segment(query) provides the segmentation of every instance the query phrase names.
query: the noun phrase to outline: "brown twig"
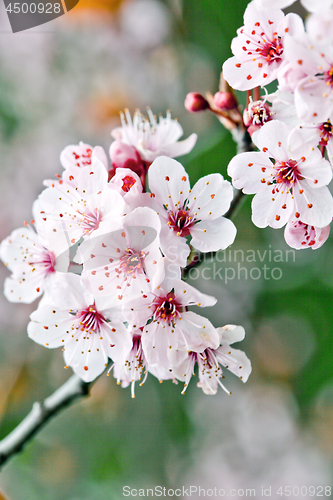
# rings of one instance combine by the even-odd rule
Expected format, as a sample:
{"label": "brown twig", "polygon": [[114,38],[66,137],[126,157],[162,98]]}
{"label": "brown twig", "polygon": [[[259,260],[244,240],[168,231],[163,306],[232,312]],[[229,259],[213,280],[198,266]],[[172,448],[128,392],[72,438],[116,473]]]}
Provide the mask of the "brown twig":
{"label": "brown twig", "polygon": [[74,375],[51,395],[42,402],[35,402],[30,412],[15,429],[0,442],[0,468],[6,463],[8,459],[21,451],[32,439],[41,428],[53,417],[77,399],[84,397],[89,395],[89,390],[92,383],[83,382],[77,375]]}

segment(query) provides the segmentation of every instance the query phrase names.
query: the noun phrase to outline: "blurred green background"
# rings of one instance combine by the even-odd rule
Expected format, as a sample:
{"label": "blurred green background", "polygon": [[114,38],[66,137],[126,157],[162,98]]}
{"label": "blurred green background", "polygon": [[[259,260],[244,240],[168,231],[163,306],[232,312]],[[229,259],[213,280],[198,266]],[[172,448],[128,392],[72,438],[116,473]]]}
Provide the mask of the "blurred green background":
{"label": "blurred green background", "polygon": [[[320,249],[288,253],[282,231],[260,230],[251,223],[250,197],[233,218],[239,232],[230,253],[219,253],[216,259],[204,262],[189,278],[193,285],[219,299],[218,304],[204,312],[217,327],[229,323],[244,325],[248,335],[240,347],[251,358],[253,371],[247,384],[226,373],[226,385],[233,393],[229,398],[222,390],[215,396],[205,396],[192,380],[185,396],[181,395],[182,384],[162,383],[150,376],[144,386],[136,388],[136,399],[131,399],[129,389],[120,389],[112,377],[102,376],[93,387],[89,398],[76,403],[47,425],[22,454],[9,461],[0,475],[0,487],[6,500],[94,500],[123,498],[123,485],[138,489],[158,486],[173,488],[194,485],[204,488],[256,489],[256,498],[261,498],[261,488],[273,487],[271,498],[279,499],[279,486],[304,487],[302,498],[310,498],[309,487],[331,485],[333,444],[333,348],[332,335],[333,313],[333,263],[332,238]],[[227,165],[237,150],[228,132],[208,113],[188,114],[183,105],[187,91],[217,92],[221,63],[231,55],[230,42],[242,20],[247,1],[211,0],[80,0],[79,5],[68,14],[44,26],[12,35],[3,6],[0,2],[0,137],[2,181],[0,185],[0,239],[31,218],[31,205],[41,190],[43,180],[61,172],[59,156],[64,146],[81,141],[109,149],[111,129],[119,125],[119,110],[151,107],[156,114],[170,108],[183,126],[185,138],[194,131],[199,136],[196,148],[182,160],[193,184],[201,175],[219,171],[226,176]],[[30,410],[34,401],[44,399],[61,385],[71,374],[63,368],[62,351],[45,349],[27,339],[26,330],[29,315],[37,306],[9,304],[2,296],[0,303],[0,439],[13,429]],[[1,265],[1,282],[9,273]],[[252,252],[256,257],[252,263],[246,258]],[[263,265],[269,269],[264,277]],[[242,498],[241,491],[234,498]]]}

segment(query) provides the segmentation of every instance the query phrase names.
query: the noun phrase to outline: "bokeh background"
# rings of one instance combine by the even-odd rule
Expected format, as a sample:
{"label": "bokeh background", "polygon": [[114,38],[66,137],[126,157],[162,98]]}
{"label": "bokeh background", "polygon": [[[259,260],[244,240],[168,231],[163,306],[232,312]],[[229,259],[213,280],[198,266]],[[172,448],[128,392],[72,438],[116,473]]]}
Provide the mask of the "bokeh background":
{"label": "bokeh background", "polygon": [[[219,299],[218,305],[205,312],[216,327],[229,323],[244,325],[247,335],[241,346],[252,360],[253,372],[246,384],[227,373],[225,384],[233,393],[229,398],[222,390],[215,396],[205,396],[192,380],[185,396],[180,395],[182,387],[171,382],[160,383],[150,375],[143,387],[136,387],[136,399],[131,399],[129,390],[120,389],[112,377],[101,376],[92,389],[90,397],[74,404],[45,427],[23,453],[10,461],[0,474],[0,488],[6,500],[96,500],[123,498],[123,485],[138,489],[158,486],[173,488],[195,486],[241,490],[233,498],[242,498],[242,489],[256,488],[256,498],[262,498],[261,488],[271,488],[271,498],[280,500],[279,486],[306,487],[291,498],[311,498],[309,486],[331,486],[333,443],[333,251],[332,238],[319,250],[308,250],[287,254],[282,231],[260,230],[251,223],[249,197],[233,219],[239,232],[231,254],[220,253],[217,260],[204,262],[200,270],[189,278],[194,285]],[[80,0],[79,4],[68,14],[46,25],[12,35],[3,4],[0,0],[0,240],[31,217],[31,205],[43,187],[43,180],[61,172],[59,156],[64,146],[81,141],[109,149],[111,129],[119,125],[119,111],[126,107],[132,111],[149,105],[156,114],[171,109],[182,125],[186,136],[195,131],[199,136],[197,145],[191,154],[181,159],[194,183],[200,176],[214,172],[226,173],[227,164],[235,153],[235,145],[215,117],[205,113],[189,115],[183,105],[187,91],[217,91],[221,65],[230,55],[230,42],[242,20],[246,0]],[[30,410],[34,401],[44,399],[61,385],[71,374],[63,369],[62,350],[48,350],[28,340],[26,331],[29,315],[37,305],[10,304],[2,296],[0,303],[0,439],[16,426]],[[235,270],[235,279],[225,280],[225,267]],[[9,272],[1,264],[0,275],[2,284]],[[255,262],[247,262],[248,251],[255,251]],[[282,262],[273,261],[278,249]],[[270,269],[264,279],[263,265]],[[282,279],[273,279],[270,273],[277,266],[274,276]]]}

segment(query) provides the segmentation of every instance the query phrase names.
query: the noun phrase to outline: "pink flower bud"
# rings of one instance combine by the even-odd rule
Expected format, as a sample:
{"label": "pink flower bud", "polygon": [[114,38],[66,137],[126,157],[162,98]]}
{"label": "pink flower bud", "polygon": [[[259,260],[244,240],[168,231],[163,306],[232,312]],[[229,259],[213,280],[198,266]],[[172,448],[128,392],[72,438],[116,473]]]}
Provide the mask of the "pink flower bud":
{"label": "pink flower bud", "polygon": [[237,101],[234,95],[228,92],[216,92],[214,96],[214,103],[216,107],[222,110],[226,111],[231,110],[237,108]]}
{"label": "pink flower bud", "polygon": [[117,168],[123,168],[128,160],[132,160],[136,163],[138,159],[136,149],[132,146],[126,144],[118,140],[116,140],[111,144],[110,149],[110,155],[113,166]]}
{"label": "pink flower bud", "polygon": [[188,111],[193,113],[205,110],[205,109],[209,108],[209,104],[207,100],[201,94],[193,92],[187,94],[184,105],[187,110]]}
{"label": "pink flower bud", "polygon": [[109,151],[113,168],[109,172],[109,181],[115,174],[116,168],[127,168],[131,170],[136,173],[144,184],[145,180],[146,170],[146,164],[142,160],[139,153],[134,147],[124,143],[119,140],[115,140],[111,145]]}

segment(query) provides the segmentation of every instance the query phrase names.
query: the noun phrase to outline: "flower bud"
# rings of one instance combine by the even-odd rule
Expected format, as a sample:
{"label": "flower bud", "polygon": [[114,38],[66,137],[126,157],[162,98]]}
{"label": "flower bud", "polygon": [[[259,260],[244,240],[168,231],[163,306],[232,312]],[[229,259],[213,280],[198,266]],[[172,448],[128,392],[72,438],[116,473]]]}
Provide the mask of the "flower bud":
{"label": "flower bud", "polygon": [[192,92],[191,92],[187,94],[184,105],[185,105],[186,110],[193,113],[197,112],[202,111],[209,108],[209,104],[205,97],[198,93]]}
{"label": "flower bud", "polygon": [[228,92],[216,92],[214,96],[214,103],[216,107],[222,110],[227,111],[237,108],[237,101],[235,97],[232,93]]}
{"label": "flower bud", "polygon": [[112,168],[109,172],[109,181],[115,174],[116,168],[128,168],[137,174],[140,178],[143,183],[145,182],[146,169],[145,165],[141,158],[139,154],[134,147],[124,143],[119,140],[115,140],[111,145],[109,151],[112,164]]}

